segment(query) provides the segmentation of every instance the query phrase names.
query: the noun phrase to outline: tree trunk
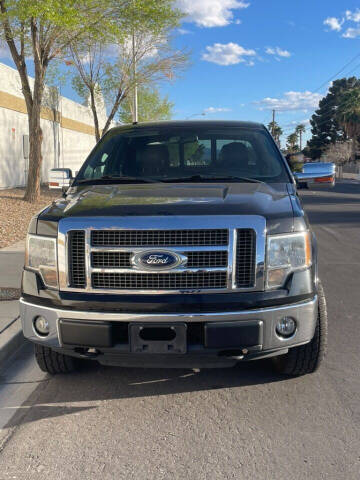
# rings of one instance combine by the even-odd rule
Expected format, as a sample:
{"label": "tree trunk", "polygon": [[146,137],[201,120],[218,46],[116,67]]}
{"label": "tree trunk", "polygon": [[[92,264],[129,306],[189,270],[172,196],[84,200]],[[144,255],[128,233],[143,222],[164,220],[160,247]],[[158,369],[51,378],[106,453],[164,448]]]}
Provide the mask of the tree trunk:
{"label": "tree trunk", "polygon": [[93,89],[90,89],[90,96],[91,108],[93,116],[96,141],[97,143],[101,138],[99,124],[96,106],[95,98],[95,94]]}
{"label": "tree trunk", "polygon": [[24,200],[33,203],[39,200],[40,194],[41,168],[42,162],[42,154],[41,150],[43,137],[40,125],[40,114],[41,108],[40,104],[34,102],[31,112],[28,112],[29,136],[29,164],[27,185],[24,197]]}

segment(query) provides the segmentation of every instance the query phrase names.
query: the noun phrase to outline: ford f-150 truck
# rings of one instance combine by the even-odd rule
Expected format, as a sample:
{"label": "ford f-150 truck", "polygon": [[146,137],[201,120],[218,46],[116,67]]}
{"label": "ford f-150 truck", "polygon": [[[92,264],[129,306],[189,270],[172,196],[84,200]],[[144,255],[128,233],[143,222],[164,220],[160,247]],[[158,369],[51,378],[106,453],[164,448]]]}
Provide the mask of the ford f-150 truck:
{"label": "ford f-150 truck", "polygon": [[234,366],[237,362],[270,357],[279,372],[289,375],[300,375],[314,372],[320,364],[326,350],[327,318],[323,289],[318,278],[316,241],[297,194],[295,179],[273,139],[263,125],[249,122],[190,121],[139,124],[117,127],[109,131],[95,147],[63,196],[33,218],[29,227],[22,285],[21,314],[24,336],[35,344],[35,355],[41,369],[52,374],[69,372],[76,368],[79,358],[93,359],[105,365],[196,368]]}

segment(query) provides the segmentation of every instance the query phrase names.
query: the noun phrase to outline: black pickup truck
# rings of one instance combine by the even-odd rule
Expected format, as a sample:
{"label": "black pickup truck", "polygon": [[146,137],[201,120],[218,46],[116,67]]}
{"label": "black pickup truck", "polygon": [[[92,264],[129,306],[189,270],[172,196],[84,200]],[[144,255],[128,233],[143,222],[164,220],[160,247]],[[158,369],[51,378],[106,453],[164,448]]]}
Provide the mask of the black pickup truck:
{"label": "black pickup truck", "polygon": [[289,375],[300,375],[313,372],[318,368],[326,350],[327,318],[324,294],[318,277],[316,241],[298,197],[295,180],[286,162],[266,128],[260,124],[245,122],[162,122],[122,126],[110,130],[95,147],[63,196],[32,219],[29,229],[22,285],[21,314],[24,336],[35,343],[35,355],[41,369],[52,374],[72,371],[78,363],[77,358],[93,359],[105,365],[194,368],[234,366],[237,362],[270,357],[279,372]]}

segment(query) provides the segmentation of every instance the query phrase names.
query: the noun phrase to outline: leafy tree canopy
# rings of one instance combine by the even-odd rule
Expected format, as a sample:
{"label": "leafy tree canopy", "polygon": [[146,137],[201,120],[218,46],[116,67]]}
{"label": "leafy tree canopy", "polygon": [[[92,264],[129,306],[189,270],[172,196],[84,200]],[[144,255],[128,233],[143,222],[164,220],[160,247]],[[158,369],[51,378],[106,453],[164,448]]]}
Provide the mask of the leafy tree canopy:
{"label": "leafy tree canopy", "polygon": [[320,100],[319,107],[314,114],[310,121],[312,128],[312,137],[308,143],[310,158],[319,158],[329,144],[345,140],[347,137],[345,132],[337,117],[337,110],[343,99],[344,94],[355,87],[360,86],[360,80],[354,77],[335,80],[329,90],[328,94]]}
{"label": "leafy tree canopy", "polygon": [[[174,104],[170,102],[167,96],[161,98],[158,90],[154,88],[143,87],[138,90],[138,112],[139,122],[143,122],[163,120],[169,120],[172,116],[172,111]],[[133,96],[129,95],[121,105],[118,116],[120,121],[123,123],[131,123],[133,116]]]}

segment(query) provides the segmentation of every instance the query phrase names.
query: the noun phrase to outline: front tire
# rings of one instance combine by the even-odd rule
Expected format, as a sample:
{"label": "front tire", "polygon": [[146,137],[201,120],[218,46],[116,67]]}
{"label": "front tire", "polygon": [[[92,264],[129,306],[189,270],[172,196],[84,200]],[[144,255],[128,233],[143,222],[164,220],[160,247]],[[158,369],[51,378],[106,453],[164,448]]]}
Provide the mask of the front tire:
{"label": "front tire", "polygon": [[291,348],[287,354],[278,356],[273,358],[273,364],[277,372],[283,374],[293,376],[299,376],[315,372],[320,366],[326,354],[327,346],[327,337],[328,325],[326,303],[324,292],[321,282],[319,280],[318,289],[318,318],[313,339],[307,344],[300,346]]}
{"label": "front tire", "polygon": [[41,370],[48,373],[52,375],[70,373],[76,370],[76,359],[70,356],[61,354],[52,350],[51,348],[35,344],[35,357],[38,365]]}

